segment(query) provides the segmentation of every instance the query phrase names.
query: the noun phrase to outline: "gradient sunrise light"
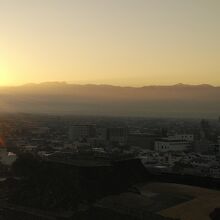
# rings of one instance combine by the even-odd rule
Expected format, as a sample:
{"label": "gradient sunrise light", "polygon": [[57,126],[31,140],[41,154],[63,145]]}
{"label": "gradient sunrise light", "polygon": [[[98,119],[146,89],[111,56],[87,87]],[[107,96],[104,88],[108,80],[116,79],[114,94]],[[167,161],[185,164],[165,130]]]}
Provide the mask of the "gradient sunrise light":
{"label": "gradient sunrise light", "polygon": [[174,84],[179,82],[192,84],[207,83],[220,86],[220,0],[103,0],[0,0],[1,33],[0,38],[0,85],[17,85],[31,82],[54,81],[65,81],[75,83],[90,83],[138,86],[153,84]]}

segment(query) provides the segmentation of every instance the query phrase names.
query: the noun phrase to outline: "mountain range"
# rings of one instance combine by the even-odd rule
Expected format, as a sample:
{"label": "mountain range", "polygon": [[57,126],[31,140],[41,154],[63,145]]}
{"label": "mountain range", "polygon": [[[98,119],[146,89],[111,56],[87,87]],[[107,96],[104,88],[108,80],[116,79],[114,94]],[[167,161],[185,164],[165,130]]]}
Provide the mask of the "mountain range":
{"label": "mountain range", "polygon": [[207,84],[197,85],[178,84],[170,86],[155,86],[133,87],[126,87],[107,85],[96,85],[92,84],[82,85],[70,84],[63,82],[48,82],[50,83],[28,84],[22,86],[4,87],[0,87],[0,112],[7,112],[14,113],[18,112],[35,113],[67,114],[80,115],[97,115],[120,116],[135,116],[158,117],[199,117],[214,118],[220,116],[220,87],[211,86]]}

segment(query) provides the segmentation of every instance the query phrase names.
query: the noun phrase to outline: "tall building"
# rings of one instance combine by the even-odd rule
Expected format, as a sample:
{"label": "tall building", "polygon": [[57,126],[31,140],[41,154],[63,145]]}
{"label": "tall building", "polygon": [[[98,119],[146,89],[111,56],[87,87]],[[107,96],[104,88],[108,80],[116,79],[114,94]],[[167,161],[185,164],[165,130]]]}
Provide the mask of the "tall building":
{"label": "tall building", "polygon": [[128,129],[125,127],[116,127],[112,128],[108,128],[107,131],[107,140],[110,142],[114,142],[118,143],[123,144],[127,143],[128,137]]}
{"label": "tall building", "polygon": [[77,125],[72,125],[69,130],[69,139],[72,141],[79,141],[85,139],[92,138],[96,137],[96,125],[92,124],[75,124]]}
{"label": "tall building", "polygon": [[160,138],[160,136],[154,134],[142,133],[129,133],[128,140],[128,144],[131,146],[140,147],[144,149],[152,149],[154,148],[154,144],[156,139]]}
{"label": "tall building", "polygon": [[218,151],[220,155],[220,136],[218,136]]}
{"label": "tall building", "polygon": [[199,138],[204,139],[210,140],[212,131],[211,127],[209,123],[209,121],[203,119],[203,121],[202,119],[200,123],[201,131],[201,137]]}

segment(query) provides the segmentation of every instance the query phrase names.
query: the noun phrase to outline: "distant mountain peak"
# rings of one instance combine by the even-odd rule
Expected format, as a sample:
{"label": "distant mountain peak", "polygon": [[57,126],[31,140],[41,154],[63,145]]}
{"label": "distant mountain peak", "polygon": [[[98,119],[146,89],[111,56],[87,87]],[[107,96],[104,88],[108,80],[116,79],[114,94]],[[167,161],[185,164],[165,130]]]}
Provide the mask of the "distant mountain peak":
{"label": "distant mountain peak", "polygon": [[209,84],[201,84],[198,86],[203,87],[215,87]]}
{"label": "distant mountain peak", "polygon": [[191,85],[180,83],[173,85],[176,87],[187,87]]}
{"label": "distant mountain peak", "polygon": [[179,83],[172,86],[177,87],[200,87],[207,88],[205,87],[209,88],[214,87],[212,85],[208,84],[203,84],[193,85],[187,84]]}

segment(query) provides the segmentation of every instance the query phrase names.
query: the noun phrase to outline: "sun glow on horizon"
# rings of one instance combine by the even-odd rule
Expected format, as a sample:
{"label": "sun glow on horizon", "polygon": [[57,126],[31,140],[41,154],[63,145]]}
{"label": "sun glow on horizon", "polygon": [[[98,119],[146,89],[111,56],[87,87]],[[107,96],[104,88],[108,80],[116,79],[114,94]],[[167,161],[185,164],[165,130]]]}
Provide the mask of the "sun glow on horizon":
{"label": "sun glow on horizon", "polygon": [[2,86],[6,86],[11,84],[9,75],[7,66],[0,63],[0,85]]}

